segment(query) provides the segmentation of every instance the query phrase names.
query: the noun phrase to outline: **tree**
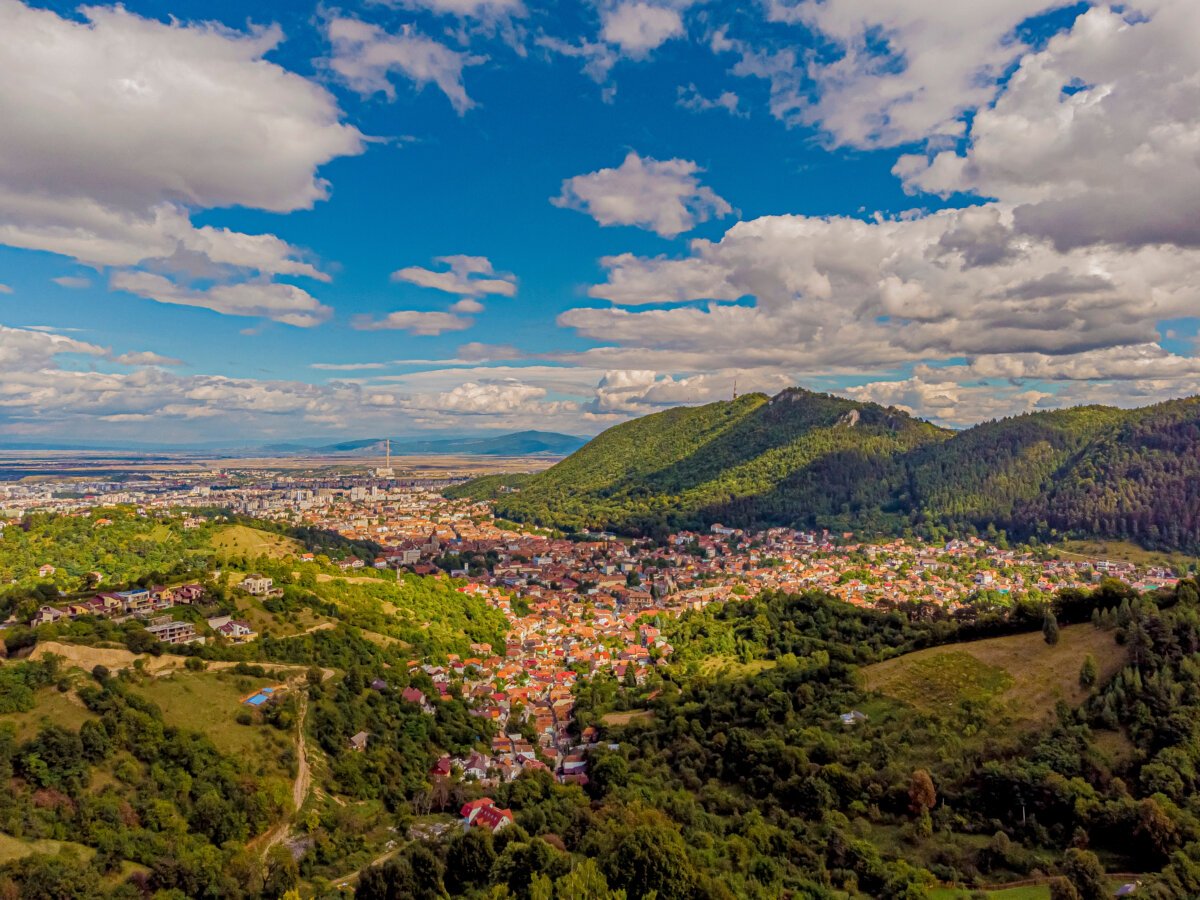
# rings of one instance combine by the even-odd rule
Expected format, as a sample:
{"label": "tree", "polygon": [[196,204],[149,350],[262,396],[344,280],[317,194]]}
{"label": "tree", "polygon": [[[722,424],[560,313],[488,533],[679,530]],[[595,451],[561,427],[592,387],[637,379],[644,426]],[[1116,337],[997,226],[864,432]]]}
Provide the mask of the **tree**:
{"label": "tree", "polygon": [[628,782],[629,770],[628,764],[624,757],[618,753],[606,752],[601,754],[596,754],[590,765],[588,791],[593,797],[602,798],[615,788],[622,787]]}
{"label": "tree", "polygon": [[1071,882],[1066,878],[1061,876],[1052,879],[1049,883],[1050,900],[1080,900],[1079,894]]}
{"label": "tree", "polygon": [[1094,853],[1076,848],[1069,848],[1064,856],[1062,867],[1063,874],[1072,886],[1081,900],[1107,900],[1109,892],[1103,867]]}
{"label": "tree", "polygon": [[289,848],[283,844],[276,844],[268,851],[264,875],[263,892],[267,898],[282,898],[287,892],[296,888],[299,880],[298,866]]}
{"label": "tree", "polygon": [[1059,641],[1059,626],[1055,615],[1052,610],[1047,609],[1043,620],[1042,631],[1045,642],[1049,645],[1056,645]]}
{"label": "tree", "polygon": [[486,883],[492,866],[496,858],[492,832],[479,828],[473,828],[465,832],[461,832],[451,839],[446,857],[455,863],[447,868],[446,879],[447,886],[453,894],[463,893],[467,887]]}
{"label": "tree", "polygon": [[444,897],[446,893],[443,881],[445,872],[445,868],[441,860],[426,846],[418,843],[410,846],[405,853],[413,878],[413,898],[437,898]]}
{"label": "tree", "polygon": [[125,637],[126,648],[131,652],[136,654],[145,653],[161,652],[158,639],[151,633],[147,631],[142,627],[136,627],[129,630]]}
{"label": "tree", "polygon": [[24,900],[58,900],[65,897],[78,898],[98,898],[102,896],[99,873],[76,854],[67,852],[53,856],[34,854],[7,866],[6,873],[20,886],[19,893],[5,894],[5,896],[18,896]]}
{"label": "tree", "polygon": [[557,896],[574,900],[616,900],[624,895],[611,891],[603,873],[593,859],[585,859],[555,882]]}
{"label": "tree", "polygon": [[84,753],[89,760],[96,761],[105,759],[112,752],[112,741],[102,724],[96,720],[86,720],[80,727],[79,736]]}
{"label": "tree", "polygon": [[918,817],[929,812],[936,804],[937,798],[936,790],[929,772],[924,769],[917,769],[912,773],[908,793],[911,812]]}
{"label": "tree", "polygon": [[632,827],[620,837],[604,862],[607,877],[610,885],[622,888],[632,897],[643,897],[653,892],[663,900],[680,900],[694,896],[696,875],[683,840],[678,832],[664,822],[648,821]]}
{"label": "tree", "polygon": [[443,883],[444,868],[441,862],[428,848],[421,844],[413,844],[402,854],[380,865],[370,866],[362,872],[355,895],[360,900],[433,900],[444,897],[446,893]]}
{"label": "tree", "polygon": [[1092,654],[1088,654],[1083,661],[1079,675],[1079,682],[1082,687],[1086,688],[1090,688],[1096,683],[1097,677],[1097,668],[1095,659]]}
{"label": "tree", "polygon": [[1138,804],[1138,816],[1135,834],[1142,846],[1143,852],[1152,860],[1155,867],[1162,866],[1178,843],[1177,827],[1168,814],[1154,798],[1145,798]]}
{"label": "tree", "polygon": [[490,879],[493,884],[502,884],[519,897],[527,892],[534,877],[539,874],[546,873],[554,864],[557,851],[539,837],[526,841],[516,841],[508,844],[497,858],[492,868]]}

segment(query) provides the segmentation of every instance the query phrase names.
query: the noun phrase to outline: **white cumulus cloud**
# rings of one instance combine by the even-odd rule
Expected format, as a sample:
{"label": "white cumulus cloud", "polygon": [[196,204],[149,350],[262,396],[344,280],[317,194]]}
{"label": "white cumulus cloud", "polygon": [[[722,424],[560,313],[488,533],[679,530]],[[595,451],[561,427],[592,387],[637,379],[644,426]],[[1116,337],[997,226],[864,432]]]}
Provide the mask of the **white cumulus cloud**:
{"label": "white cumulus cloud", "polygon": [[352,89],[364,95],[382,93],[391,99],[396,95],[390,79],[391,73],[399,72],[419,88],[432,83],[444,94],[460,116],[474,106],[463,85],[463,68],[483,60],[451,48],[422,34],[409,25],[395,35],[373,24],[347,17],[334,17],[325,24],[332,49],[329,65],[333,72]]}
{"label": "white cumulus cloud", "polygon": [[156,274],[144,272],[116,272],[110,280],[110,287],[164,303],[203,308],[227,315],[262,317],[299,327],[312,327],[328,319],[332,311],[301,288],[290,284],[265,281],[244,282],[216,285],[206,289],[194,289],[180,286],[170,279]]}
{"label": "white cumulus cloud", "polygon": [[[892,220],[774,216],[738,223],[718,242],[693,240],[690,254],[681,258],[609,257],[609,281],[591,288],[590,294],[623,305],[709,301],[708,307],[689,306],[636,312],[621,308],[579,308],[560,315],[560,322],[608,345],[649,348],[744,365],[789,365],[811,371],[840,364],[876,367],[978,354],[1027,353],[1069,354],[1156,342],[1158,322],[1193,316],[1200,293],[1200,252],[1168,247],[1078,249],[1063,253],[1050,242],[1014,231],[1011,211],[991,206]],[[730,303],[748,297],[753,303]]]}
{"label": "white cumulus cloud", "polygon": [[651,51],[671,39],[682,35],[684,31],[682,18],[678,10],[635,0],[627,0],[602,13],[601,37],[604,41],[615,45],[625,54],[634,59],[644,58]]}
{"label": "white cumulus cloud", "polygon": [[601,225],[631,225],[651,230],[664,237],[674,237],[713,217],[719,218],[733,213],[731,205],[708,187],[701,184],[698,176],[703,170],[694,162],[682,159],[660,160],[642,157],[631,150],[619,168],[603,168],[595,172],[566,179],[559,195],[551,200],[554,205],[587,213]]}
{"label": "white cumulus cloud", "polygon": [[685,86],[678,86],[676,105],[693,112],[704,112],[714,110],[722,110],[736,117],[748,117],[749,113],[742,108],[739,97],[734,91],[724,91],[712,98],[706,97],[701,93],[693,82]]}
{"label": "white cumulus cloud", "polygon": [[0,70],[0,114],[6,135],[0,143],[0,244],[61,254],[95,267],[132,267],[152,264],[159,269],[208,267],[207,275],[225,281],[282,274],[320,276],[305,254],[274,235],[244,235],[214,226],[194,227],[189,219],[193,210],[237,206],[284,212],[307,208],[328,195],[329,185],[315,173],[325,161],[363,151],[362,134],[342,122],[336,100],[326,89],[263,58],[283,40],[278,27],[253,27],[244,32],[209,23],[159,22],[116,7],[84,7],[81,22],[15,0],[0,0]]}
{"label": "white cumulus cloud", "polygon": [[964,132],[963,113],[986,104],[994,96],[999,78],[1028,49],[1013,33],[1026,19],[1061,5],[1057,0],[973,0],[957,4],[926,0],[898,3],[887,0],[828,0],[824,2],[767,0],[767,19],[772,22],[804,25],[838,49],[832,56],[800,61],[792,54],[773,54],[743,42],[729,42],[716,48],[740,53],[739,73],[770,79],[774,114],[786,121],[820,125],[836,143],[862,147],[891,146],[935,137],[960,137]]}
{"label": "white cumulus cloud", "polygon": [[367,315],[357,316],[351,321],[353,329],[365,331],[392,330],[402,330],[417,336],[436,336],[446,332],[466,330],[472,326],[474,320],[448,312],[404,310],[392,312],[379,320]]}
{"label": "white cumulus cloud", "polygon": [[403,268],[391,273],[391,281],[408,283],[466,297],[476,297],[488,295],[515,296],[517,289],[517,279],[511,274],[496,272],[490,260],[485,257],[461,255],[437,257],[434,261],[446,267],[441,271],[414,266]]}
{"label": "white cumulus cloud", "polygon": [[1062,250],[1103,242],[1136,246],[1161,243],[1200,247],[1200,80],[1196,76],[1196,41],[1200,33],[1200,6],[1187,0],[1148,0],[1134,17],[1102,6],[1087,11],[1069,31],[1052,38],[1043,50],[1025,56],[994,105],[980,110],[974,118],[965,152],[943,151],[929,158],[915,154],[902,158],[896,168],[910,189],[943,193],[973,191],[1015,204],[1014,221],[1019,231],[1051,239]]}

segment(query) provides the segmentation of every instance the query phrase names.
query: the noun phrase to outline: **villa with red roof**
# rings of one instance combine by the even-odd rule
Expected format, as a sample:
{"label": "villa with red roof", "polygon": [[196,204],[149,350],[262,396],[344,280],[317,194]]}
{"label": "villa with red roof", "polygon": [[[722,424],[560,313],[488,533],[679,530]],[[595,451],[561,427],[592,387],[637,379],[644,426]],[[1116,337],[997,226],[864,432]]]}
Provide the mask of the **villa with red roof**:
{"label": "villa with red roof", "polygon": [[477,827],[486,829],[494,834],[514,822],[512,810],[497,808],[493,799],[489,796],[464,804],[460,812],[465,828]]}

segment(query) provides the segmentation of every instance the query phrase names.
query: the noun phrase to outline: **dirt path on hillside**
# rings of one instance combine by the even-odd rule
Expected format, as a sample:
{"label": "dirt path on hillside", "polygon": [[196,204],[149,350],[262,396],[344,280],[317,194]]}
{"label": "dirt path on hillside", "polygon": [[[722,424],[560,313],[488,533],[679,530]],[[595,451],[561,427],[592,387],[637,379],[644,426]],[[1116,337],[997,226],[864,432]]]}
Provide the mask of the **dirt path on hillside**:
{"label": "dirt path on hillside", "polygon": [[308,704],[307,694],[301,693],[298,718],[298,741],[297,745],[298,761],[298,769],[293,788],[293,795],[294,809],[298,812],[306,801],[310,791],[312,782],[310,766],[308,760],[305,726]]}
{"label": "dirt path on hillside", "polygon": [[330,883],[337,887],[345,887],[354,885],[357,881],[363,871],[369,868],[383,863],[395,856],[403,849],[402,846],[398,846],[384,852],[359,868],[348,874],[336,878],[330,879]]}
{"label": "dirt path on hillside", "polygon": [[143,660],[144,671],[157,676],[163,672],[183,668],[186,657],[178,657],[165,654],[157,657],[147,654],[135,654],[125,649],[96,647],[47,641],[38,643],[28,657],[32,660],[40,660],[51,654],[60,657],[69,665],[89,671],[101,664],[113,672],[123,668],[132,668],[135,660]]}
{"label": "dirt path on hillside", "polygon": [[[301,693],[297,721],[297,774],[293,784],[293,796],[294,814],[298,813],[306,801],[310,792],[312,783],[311,769],[308,758],[305,730],[308,702],[306,694]],[[272,847],[288,840],[292,832],[292,822],[290,817],[280,822],[261,837],[261,856],[265,859]]]}
{"label": "dirt path on hillside", "polygon": [[337,627],[337,623],[332,621],[315,624],[301,633],[301,634],[306,635],[314,633],[318,631],[332,629]]}
{"label": "dirt path on hillside", "polygon": [[[77,667],[89,672],[97,665],[102,665],[114,672],[126,668],[132,668],[135,660],[143,660],[143,671],[156,677],[186,670],[184,664],[188,657],[165,654],[156,657],[150,654],[135,654],[127,650],[115,648],[103,648],[47,641],[38,643],[27,658],[38,661],[49,655],[60,656],[69,667]],[[307,673],[309,667],[304,665],[268,662],[252,662],[251,665],[259,665],[268,670],[294,673],[288,680],[295,680]],[[231,669],[241,664],[234,661],[210,660],[205,662],[205,673]],[[327,680],[335,674],[334,669],[322,668],[323,680]],[[309,630],[314,631],[333,626],[329,623],[323,623]]]}
{"label": "dirt path on hillside", "polygon": [[[348,887],[356,884],[362,873],[369,868],[379,865],[398,855],[405,848],[405,842],[398,838],[389,841],[386,849],[370,861],[352,872],[330,880],[330,883],[338,887]],[[449,821],[422,825],[413,825],[408,834],[409,840],[423,840],[440,839],[448,832],[456,827],[454,822]]]}

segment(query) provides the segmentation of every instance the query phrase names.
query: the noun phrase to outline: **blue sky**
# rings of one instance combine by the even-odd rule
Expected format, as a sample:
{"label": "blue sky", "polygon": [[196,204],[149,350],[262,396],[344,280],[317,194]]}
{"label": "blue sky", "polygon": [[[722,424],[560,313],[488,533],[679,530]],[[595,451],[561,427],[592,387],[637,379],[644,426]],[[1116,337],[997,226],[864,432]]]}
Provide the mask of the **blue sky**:
{"label": "blue sky", "polygon": [[1149,0],[1138,7],[985,0],[960,9],[922,0],[765,0],[754,5],[637,0],[535,6],[516,0],[410,0],[349,5],[245,4],[131,1],[122,8],[0,0],[0,115],[9,123],[0,158],[0,441],[58,438],[176,442],[320,435],[467,433],[536,427],[587,434],[655,409],[798,384],[896,405],[950,425],[1078,402],[1141,404],[1200,391],[1197,352],[1200,106],[1193,65],[1200,15],[1186,0]]}

